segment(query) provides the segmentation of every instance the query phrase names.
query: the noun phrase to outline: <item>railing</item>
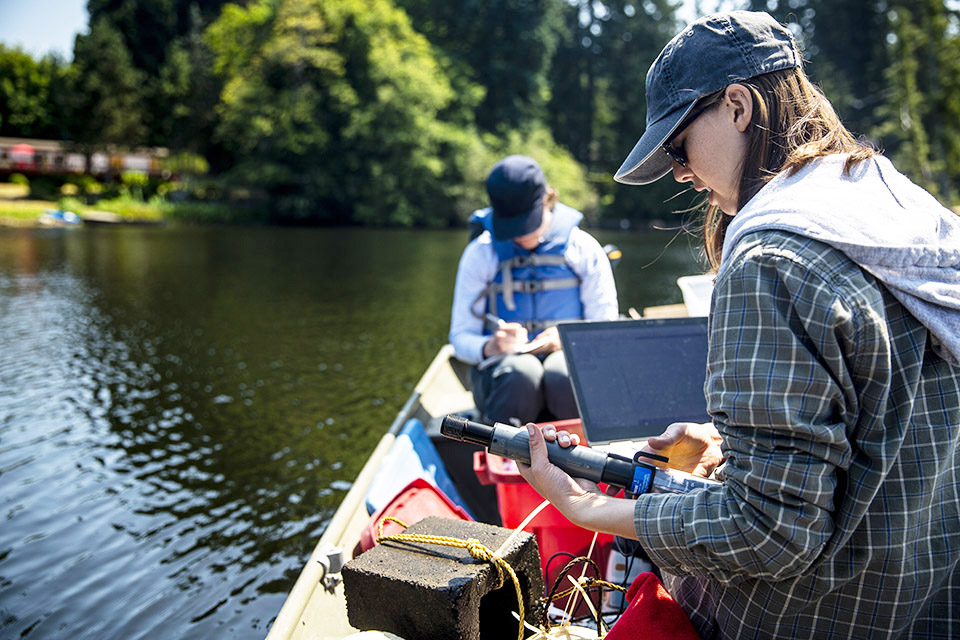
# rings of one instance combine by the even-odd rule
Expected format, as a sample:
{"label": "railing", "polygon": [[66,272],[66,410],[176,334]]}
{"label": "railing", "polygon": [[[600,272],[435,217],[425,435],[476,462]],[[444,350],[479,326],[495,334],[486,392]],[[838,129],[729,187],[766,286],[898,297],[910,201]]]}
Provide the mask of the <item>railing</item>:
{"label": "railing", "polygon": [[128,171],[137,171],[151,175],[163,175],[163,160],[169,155],[166,148],[156,147],[133,150],[125,150],[112,147],[94,151],[88,155],[75,151],[69,142],[62,141],[0,137],[0,174],[21,173],[28,175],[56,175],[79,174],[103,175]]}

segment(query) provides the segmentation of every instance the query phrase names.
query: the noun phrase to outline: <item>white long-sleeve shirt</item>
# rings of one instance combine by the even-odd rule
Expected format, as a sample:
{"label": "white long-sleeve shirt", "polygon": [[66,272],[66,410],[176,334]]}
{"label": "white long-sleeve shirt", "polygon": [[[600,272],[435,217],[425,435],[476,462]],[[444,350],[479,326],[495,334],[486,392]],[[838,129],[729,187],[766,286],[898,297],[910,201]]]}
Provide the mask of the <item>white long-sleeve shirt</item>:
{"label": "white long-sleeve shirt", "polygon": [[[466,246],[460,259],[454,292],[449,339],[459,359],[470,364],[476,364],[482,360],[482,347],[491,336],[483,334],[486,297],[477,298],[497,274],[499,263],[490,232],[485,231]],[[583,320],[615,320],[619,313],[616,288],[609,260],[597,240],[577,226],[571,232],[564,256],[568,264],[580,280],[580,297],[583,308]]]}

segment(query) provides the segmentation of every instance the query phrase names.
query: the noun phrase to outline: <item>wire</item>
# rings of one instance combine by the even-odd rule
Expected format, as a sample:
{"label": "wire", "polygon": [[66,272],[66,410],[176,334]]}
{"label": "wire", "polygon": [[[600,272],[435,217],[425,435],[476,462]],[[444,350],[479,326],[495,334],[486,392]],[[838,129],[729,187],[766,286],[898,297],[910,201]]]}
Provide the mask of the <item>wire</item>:
{"label": "wire", "polygon": [[[592,591],[596,592],[597,602],[595,608],[598,638],[603,636],[603,621],[602,606],[603,588],[625,591],[623,587],[611,583],[601,578],[602,574],[596,562],[585,556],[577,556],[570,560],[561,570],[545,598],[541,624],[547,629],[548,611],[551,603],[557,600],[572,594],[581,589],[588,594]],[[579,581],[577,587],[572,587],[561,592],[557,591],[564,579],[577,565],[583,565],[594,569],[596,577],[586,577]],[[547,565],[558,555],[573,555],[566,552],[557,552],[548,561]]]}
{"label": "wire", "polygon": [[559,556],[567,556],[572,559],[576,558],[575,554],[569,552],[563,551],[559,551],[550,556],[550,557],[545,565],[544,570],[544,575],[545,579],[549,574],[550,564]]}
{"label": "wire", "polygon": [[[627,581],[628,583],[632,570],[632,566],[636,558],[632,553],[627,559],[625,563],[625,570],[621,585],[624,589],[628,588]],[[625,610],[627,601],[626,594],[622,594],[620,600],[618,615],[622,615]]]}

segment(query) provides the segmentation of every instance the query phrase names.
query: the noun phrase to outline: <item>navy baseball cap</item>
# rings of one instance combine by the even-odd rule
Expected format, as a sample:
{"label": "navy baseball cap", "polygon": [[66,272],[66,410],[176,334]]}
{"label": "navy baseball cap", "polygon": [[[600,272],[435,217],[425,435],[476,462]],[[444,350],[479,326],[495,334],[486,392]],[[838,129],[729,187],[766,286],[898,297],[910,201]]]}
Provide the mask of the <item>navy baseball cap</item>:
{"label": "navy baseball cap", "polygon": [[802,67],[802,60],[792,32],[765,12],[734,11],[705,16],[690,24],[667,44],[651,66],[646,77],[647,114],[645,131],[614,177],[616,181],[629,184],[650,184],[672,171],[672,161],[662,148],[701,98],[717,92],[732,84],[774,71]]}
{"label": "navy baseball cap", "polygon": [[541,168],[533,159],[520,155],[511,155],[498,162],[491,170],[486,180],[486,188],[492,208],[492,229],[494,237],[499,240],[511,239],[532,233],[540,227],[542,221],[543,199],[547,186],[545,177]]}

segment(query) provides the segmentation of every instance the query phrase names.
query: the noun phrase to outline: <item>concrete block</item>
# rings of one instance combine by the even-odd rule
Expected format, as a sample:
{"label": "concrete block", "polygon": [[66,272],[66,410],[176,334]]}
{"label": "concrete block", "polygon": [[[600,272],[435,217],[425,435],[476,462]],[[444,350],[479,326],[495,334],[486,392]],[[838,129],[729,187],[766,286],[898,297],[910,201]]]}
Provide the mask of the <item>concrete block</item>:
{"label": "concrete block", "polygon": [[[497,571],[491,563],[473,558],[468,550],[429,543],[385,541],[346,564],[342,572],[349,622],[355,629],[388,631],[408,640],[481,640],[517,637],[518,623],[510,612],[518,610],[515,590],[508,573],[501,588],[494,590],[498,580]],[[539,554],[535,537],[524,531],[500,554],[517,573],[524,600],[526,621],[535,625],[543,587]],[[461,540],[475,538],[493,552],[512,534],[512,530],[482,523],[430,517],[409,527],[404,533],[451,537]]]}

